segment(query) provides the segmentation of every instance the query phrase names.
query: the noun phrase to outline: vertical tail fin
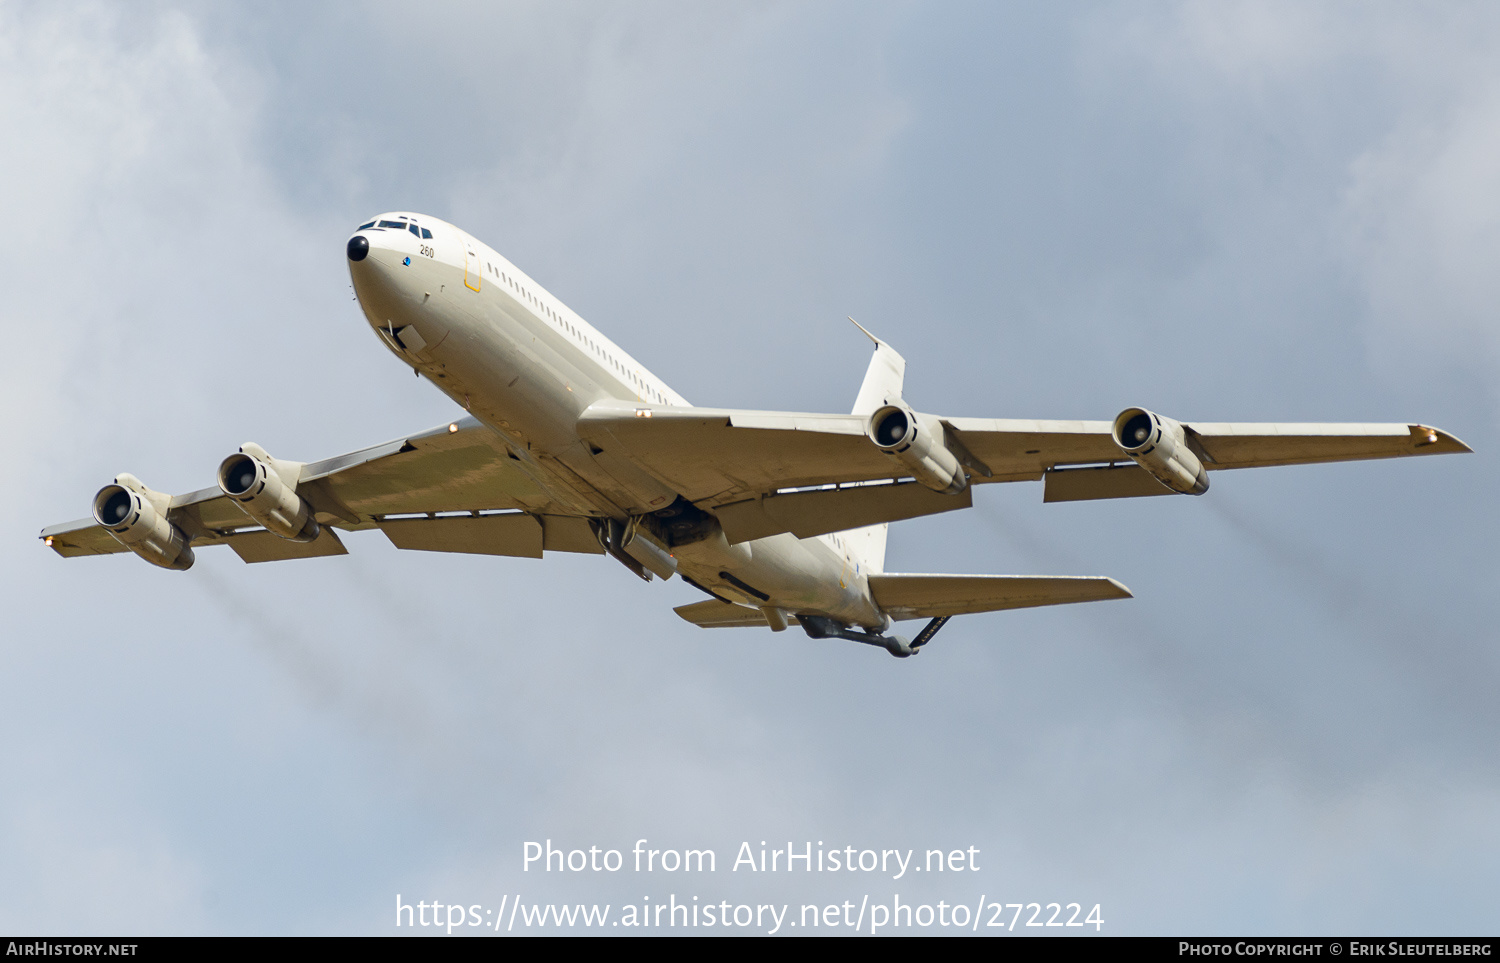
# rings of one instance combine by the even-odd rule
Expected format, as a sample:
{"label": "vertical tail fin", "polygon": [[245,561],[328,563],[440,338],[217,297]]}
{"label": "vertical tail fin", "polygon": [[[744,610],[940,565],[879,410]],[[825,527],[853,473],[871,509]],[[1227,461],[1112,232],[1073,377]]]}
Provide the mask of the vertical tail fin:
{"label": "vertical tail fin", "polygon": [[874,342],[876,347],[852,411],[855,415],[870,415],[885,404],[901,402],[904,383],[905,358],[851,318],[852,322]]}
{"label": "vertical tail fin", "polygon": [[889,522],[852,530],[840,533],[841,537],[849,547],[850,553],[860,565],[860,574],[876,574],[883,573]]}
{"label": "vertical tail fin", "polygon": [[[856,415],[870,415],[886,404],[902,402],[906,361],[902,355],[851,318],[850,319],[875,345],[875,349],[852,411]],[[888,534],[888,522],[840,533],[860,566],[863,574],[883,573]]]}

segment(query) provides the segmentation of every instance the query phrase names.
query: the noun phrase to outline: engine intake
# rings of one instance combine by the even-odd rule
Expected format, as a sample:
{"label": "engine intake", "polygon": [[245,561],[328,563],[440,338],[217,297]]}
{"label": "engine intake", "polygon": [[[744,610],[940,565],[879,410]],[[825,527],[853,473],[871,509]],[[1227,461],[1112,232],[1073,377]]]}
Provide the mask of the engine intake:
{"label": "engine intake", "polygon": [[168,520],[166,513],[170,498],[147,488],[132,475],[122,474],[96,494],[93,504],[93,516],[121,545],[153,564],[173,570],[188,570],[195,561],[188,536]]}
{"label": "engine intake", "polygon": [[875,411],[867,424],[867,435],[875,445],[899,462],[922,485],[945,494],[957,494],[966,488],[968,479],[958,458],[942,443],[942,426],[930,418],[924,423],[918,415],[903,405],[887,405]]}
{"label": "engine intake", "polygon": [[219,487],[248,517],[280,537],[297,542],[308,542],[317,538],[320,528],[308,503],[295,492],[296,479],[294,467],[285,463],[280,464],[257,445],[246,443],[239,452],[224,459],[218,470]]}
{"label": "engine intake", "polygon": [[1113,423],[1112,438],[1123,452],[1170,490],[1185,494],[1200,495],[1209,489],[1209,481],[1205,467],[1190,445],[1186,428],[1180,423],[1142,408],[1129,408],[1119,414]]}

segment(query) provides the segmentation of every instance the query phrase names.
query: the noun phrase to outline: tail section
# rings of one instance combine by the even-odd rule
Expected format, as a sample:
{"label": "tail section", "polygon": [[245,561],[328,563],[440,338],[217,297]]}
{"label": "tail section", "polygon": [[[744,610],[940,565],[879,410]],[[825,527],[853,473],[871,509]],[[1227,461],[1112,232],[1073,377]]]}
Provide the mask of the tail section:
{"label": "tail section", "polygon": [[856,415],[871,415],[884,405],[903,403],[904,376],[906,363],[902,355],[850,318],[852,322],[874,342],[875,350],[852,411]]}
{"label": "tail section", "polygon": [[[954,615],[1039,606],[1128,598],[1132,594],[1121,583],[1106,577],[946,575],[872,573],[868,585],[875,601],[894,621],[927,617],[929,623],[911,641],[897,634],[884,634],[812,613],[786,614],[778,625],[768,618],[770,611],[716,598],[675,608],[677,615],[701,627],[769,627],[777,631],[798,623],[812,639],[840,638],[881,647],[901,659],[918,653]],[[845,534],[845,538],[878,529],[883,550],[884,526],[875,527]]]}
{"label": "tail section", "polygon": [[[889,621],[877,631],[814,612],[787,612],[717,599],[678,607],[675,611],[686,620],[703,627],[764,626],[779,632],[795,622],[813,639],[840,638],[880,647],[902,659],[918,653],[954,615],[1124,598],[1132,595],[1123,584],[1106,577],[886,574],[884,569],[888,532],[888,522],[823,533],[872,518],[910,517],[969,506],[971,497],[964,488],[962,503],[949,494],[936,494],[917,483],[824,489],[784,493],[719,507],[718,514],[727,536],[736,543],[786,531],[803,538],[816,537],[830,543],[859,575],[866,577],[872,602],[893,621],[922,618],[931,620],[912,641],[887,632]],[[860,326],[876,347],[853,408],[854,416],[871,416],[890,405],[906,406],[903,396],[905,360],[898,352]],[[911,504],[911,492],[919,492],[923,500],[942,499],[941,507]]]}
{"label": "tail section", "polygon": [[876,604],[894,619],[941,618],[955,615],[1029,607],[1128,598],[1132,595],[1125,586],[1111,578],[1095,576],[1003,576],[904,574],[873,574],[868,582]]}
{"label": "tail section", "polygon": [[[906,363],[904,357],[857,322],[851,316],[850,321],[875,343],[875,349],[852,410],[855,415],[870,415],[885,405],[902,401]],[[839,533],[864,574],[883,572],[888,534],[888,522]]]}
{"label": "tail section", "polygon": [[889,522],[841,532],[839,536],[848,548],[851,555],[860,565],[860,574],[868,575],[883,572],[886,552]]}

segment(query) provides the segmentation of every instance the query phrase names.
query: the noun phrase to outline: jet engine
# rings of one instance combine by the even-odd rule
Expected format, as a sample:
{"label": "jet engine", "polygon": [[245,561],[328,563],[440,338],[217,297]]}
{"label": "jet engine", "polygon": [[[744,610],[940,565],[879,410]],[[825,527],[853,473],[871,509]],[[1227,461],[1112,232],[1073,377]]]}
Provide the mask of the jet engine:
{"label": "jet engine", "polygon": [[1198,495],[1208,490],[1209,480],[1204,465],[1190,445],[1186,429],[1182,424],[1141,408],[1129,408],[1119,414],[1113,423],[1112,438],[1122,451],[1165,486],[1175,492]]}
{"label": "jet engine", "polygon": [[256,444],[246,443],[239,452],[224,459],[218,470],[219,487],[248,517],[280,537],[297,542],[308,542],[317,538],[320,530],[310,505],[294,491],[300,466],[277,461]]}
{"label": "jet engine", "polygon": [[188,536],[168,520],[166,511],[170,503],[170,496],[149,490],[132,475],[120,474],[112,484],[101,489],[94,498],[93,513],[96,521],[126,548],[155,565],[174,570],[187,570],[194,564],[194,557]]}
{"label": "jet engine", "polygon": [[653,521],[648,521],[640,517],[632,517],[623,529],[620,546],[625,552],[661,579],[667,580],[677,571],[677,560],[658,532],[653,530]]}
{"label": "jet engine", "polygon": [[941,426],[932,421],[923,424],[914,412],[903,405],[886,405],[875,411],[867,425],[867,434],[874,444],[904,466],[919,483],[943,494],[957,494],[965,489],[968,479],[957,457],[944,445],[941,435]]}

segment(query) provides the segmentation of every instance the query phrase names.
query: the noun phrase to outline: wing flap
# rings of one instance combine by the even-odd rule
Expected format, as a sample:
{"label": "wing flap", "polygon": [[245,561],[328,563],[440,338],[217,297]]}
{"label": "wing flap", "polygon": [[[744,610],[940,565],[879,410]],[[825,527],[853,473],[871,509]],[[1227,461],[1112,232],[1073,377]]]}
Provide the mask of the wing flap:
{"label": "wing flap", "polygon": [[591,518],[579,516],[563,516],[547,515],[542,517],[543,533],[543,549],[547,552],[564,552],[601,555],[606,553]]}
{"label": "wing flap", "polygon": [[733,544],[787,532],[804,538],[971,507],[973,498],[971,489],[952,495],[939,493],[915,482],[877,484],[779,494],[718,506],[715,510],[728,541]]}
{"label": "wing flap", "polygon": [[578,516],[538,516],[516,512],[483,515],[441,516],[433,518],[386,518],[374,523],[398,549],[540,558],[547,552],[605,554],[590,518]]}
{"label": "wing flap", "polygon": [[543,557],[543,525],[537,516],[517,512],[502,514],[427,518],[383,519],[376,524],[398,549],[539,558]]}
{"label": "wing flap", "polygon": [[1045,475],[1044,502],[1053,502],[1167,495],[1176,494],[1135,463],[1049,470]]}
{"label": "wing flap", "polygon": [[903,574],[871,574],[869,578],[870,590],[877,604],[894,619],[930,618],[1020,608],[1132,597],[1129,590],[1113,578],[1076,576],[1014,576]]}
{"label": "wing flap", "polygon": [[264,529],[230,534],[223,539],[246,563],[255,563],[305,558],[344,555],[348,552],[334,531],[324,526],[317,538],[309,542],[301,543],[288,540]]}

